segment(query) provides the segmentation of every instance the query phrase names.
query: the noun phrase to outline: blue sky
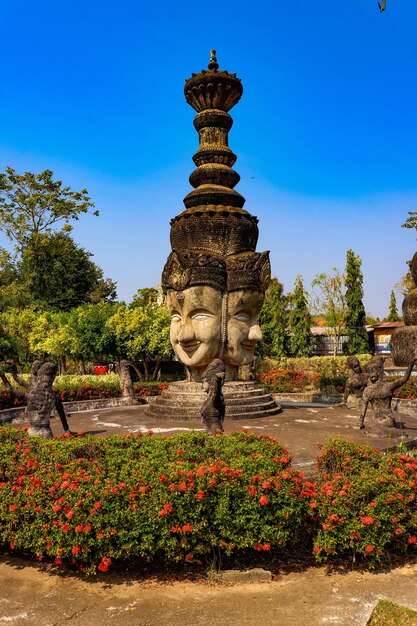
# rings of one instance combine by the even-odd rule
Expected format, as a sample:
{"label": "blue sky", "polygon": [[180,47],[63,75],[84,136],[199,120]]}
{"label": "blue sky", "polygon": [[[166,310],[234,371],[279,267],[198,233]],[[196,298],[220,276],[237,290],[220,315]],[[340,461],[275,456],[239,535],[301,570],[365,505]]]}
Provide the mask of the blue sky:
{"label": "blue sky", "polygon": [[406,262],[417,249],[416,232],[400,228],[409,211],[417,210],[417,3],[413,0],[387,0],[387,10],[380,15],[376,0],[316,1],[307,0],[211,3],[194,2],[75,0],[65,3],[0,0],[2,15],[0,33],[3,61],[3,76],[0,103],[0,170],[9,164],[18,171],[52,169],[56,176],[75,189],[86,187],[101,214],[99,218],[82,217],[73,232],[77,242],[94,254],[94,259],[118,284],[119,297],[129,300],[138,288],[157,285],[169,248],[169,219],[183,210],[182,198],[191,190],[187,179],[194,166],[191,159],[198,145],[192,122],[194,113],[183,97],[184,79],[206,67],[211,47],[216,49],[220,67],[236,73],[243,80],[244,92],[241,102],[231,111],[234,121],[229,144],[239,157],[235,167],[242,177],[237,190],[247,198],[245,208],[261,220],[258,250],[271,249],[272,271],[290,292],[295,276],[302,273],[307,289],[316,273],[344,267],[347,248],[351,248],[363,258],[366,310],[383,317],[387,311],[390,291],[406,271]]}

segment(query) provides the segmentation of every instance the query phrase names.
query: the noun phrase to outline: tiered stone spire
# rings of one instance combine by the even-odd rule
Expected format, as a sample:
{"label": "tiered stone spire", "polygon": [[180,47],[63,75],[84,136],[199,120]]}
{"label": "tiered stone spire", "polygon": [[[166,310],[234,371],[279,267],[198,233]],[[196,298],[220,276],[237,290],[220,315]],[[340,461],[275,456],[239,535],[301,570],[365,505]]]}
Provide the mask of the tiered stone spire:
{"label": "tiered stone spire", "polygon": [[[245,252],[255,252],[258,235],[257,219],[242,208],[245,202],[245,198],[234,189],[240,179],[239,174],[232,168],[237,158],[228,145],[228,133],[234,122],[228,112],[239,101],[243,92],[241,81],[236,75],[223,70],[219,71],[215,51],[212,49],[207,71],[203,70],[187,79],[184,90],[186,100],[197,112],[194,125],[199,135],[199,147],[193,158],[196,168],[191,174],[189,180],[194,189],[184,199],[186,210],[171,221],[171,242],[173,250],[200,250],[210,254],[217,254],[223,257]],[[206,218],[202,228],[201,217]]]}

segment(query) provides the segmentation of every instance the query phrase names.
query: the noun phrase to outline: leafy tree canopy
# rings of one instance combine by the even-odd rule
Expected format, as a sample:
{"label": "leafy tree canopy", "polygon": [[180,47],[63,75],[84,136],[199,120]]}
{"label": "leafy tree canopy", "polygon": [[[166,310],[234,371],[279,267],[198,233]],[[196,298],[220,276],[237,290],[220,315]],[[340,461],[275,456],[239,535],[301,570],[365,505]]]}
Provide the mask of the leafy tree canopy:
{"label": "leafy tree canopy", "polygon": [[259,352],[264,356],[269,356],[277,358],[287,355],[287,345],[288,303],[288,299],[283,292],[283,284],[276,278],[272,278],[270,285],[265,295],[264,303],[259,318],[263,336],[259,348]]}
{"label": "leafy tree canopy", "polygon": [[[53,171],[47,170],[39,174],[30,173],[18,174],[11,167],[7,167],[5,173],[0,174],[0,228],[4,230],[9,239],[15,242],[21,248],[31,239],[41,233],[50,232],[52,227],[63,222],[63,229],[68,231],[70,228],[69,221],[78,219],[80,214],[89,212],[90,208],[94,207],[85,189],[78,191],[73,191],[68,187],[64,187],[61,180],[53,181]],[[98,211],[94,211],[94,215],[98,215]]]}
{"label": "leafy tree canopy", "polygon": [[311,327],[311,316],[308,307],[308,297],[303,284],[303,280],[301,276],[296,277],[294,290],[290,296],[290,306],[289,323],[291,331],[290,343],[291,355],[298,357],[309,356],[311,352],[311,343],[312,339],[310,327]]}
{"label": "leafy tree canopy", "polygon": [[359,255],[355,254],[350,248],[346,255],[346,266],[345,275],[347,312],[346,317],[346,324],[348,332],[348,341],[346,345],[346,352],[351,355],[358,354],[363,354],[369,352],[369,343],[368,334],[365,327],[366,323],[366,314],[363,302],[363,276],[361,270],[362,261]]}
{"label": "leafy tree canopy", "polygon": [[67,234],[61,232],[50,234],[42,234],[37,236],[36,240],[29,240],[23,250],[21,265],[20,280],[34,301],[54,310],[69,310],[89,301],[96,302],[103,300],[113,301],[116,295],[116,286],[114,282],[108,279],[104,279],[102,270],[91,260],[91,254],[76,245],[72,238]]}
{"label": "leafy tree canopy", "polygon": [[387,318],[386,316],[386,321],[393,322],[401,321],[400,320],[400,316],[399,318],[397,307],[395,295],[394,290],[391,290],[390,297],[389,308],[389,312]]}

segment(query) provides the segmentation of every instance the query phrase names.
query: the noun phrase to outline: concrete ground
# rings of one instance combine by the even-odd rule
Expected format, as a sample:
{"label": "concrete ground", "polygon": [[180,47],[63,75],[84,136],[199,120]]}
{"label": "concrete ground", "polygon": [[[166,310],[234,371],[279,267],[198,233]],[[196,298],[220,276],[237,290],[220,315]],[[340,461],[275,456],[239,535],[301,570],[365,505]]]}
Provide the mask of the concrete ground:
{"label": "concrete ground", "polygon": [[[235,584],[174,581],[170,583],[113,573],[85,579],[69,572],[59,573],[51,566],[4,556],[0,561],[0,624],[36,626],[57,626],[63,624],[95,626],[115,625],[162,626],[229,626],[254,624],[287,626],[336,624],[342,626],[358,625],[365,626],[378,599],[383,597],[417,610],[417,563],[399,567],[388,573],[351,572],[329,574],[325,568],[317,567],[278,576],[270,583]],[[401,426],[388,441],[370,439],[365,433],[354,429],[358,419],[355,411],[338,407],[304,406],[285,406],[282,413],[273,417],[243,421],[225,420],[225,433],[244,428],[263,434],[275,436],[293,453],[293,466],[310,473],[320,444],[328,437],[338,436],[382,448],[394,445],[400,441],[400,434],[406,434],[410,440],[417,436],[417,419],[408,415],[396,415]],[[71,429],[102,436],[152,430],[157,434],[170,434],[203,428],[200,420],[184,421],[157,420],[144,416],[144,405],[74,413],[69,419]],[[57,418],[52,420],[53,433],[58,436],[63,433]]]}
{"label": "concrete ground", "polygon": [[[355,410],[334,406],[314,405],[304,406],[288,403],[280,414],[259,419],[237,420],[226,419],[224,423],[225,432],[228,433],[246,428],[256,433],[277,437],[289,450],[293,457],[292,466],[309,474],[319,450],[318,445],[330,437],[340,437],[361,443],[366,443],[382,449],[397,445],[401,440],[401,435],[407,435],[405,442],[417,438],[417,418],[409,415],[395,414],[400,427],[394,430],[390,438],[376,439],[371,437],[364,432],[354,429],[358,422],[358,414]],[[195,430],[204,430],[200,419],[182,421],[176,420],[151,418],[144,415],[146,404],[130,407],[121,407],[87,411],[72,414],[68,420],[71,429],[99,436],[120,435],[132,432],[146,432],[151,429],[155,434],[167,435]],[[59,420],[55,417],[51,422],[54,435],[59,436],[63,433]]]}
{"label": "concrete ground", "polygon": [[350,626],[365,626],[378,600],[382,597],[417,610],[417,564],[394,569],[391,573],[362,573],[356,572],[328,574],[324,568],[310,568],[305,571],[278,576],[273,582],[231,585],[190,582],[161,583],[151,580],[146,583],[116,575],[105,575],[89,580],[73,575],[57,575],[52,568],[14,558],[8,562],[0,562],[0,624],[12,624],[16,626],[110,626],[114,625],[159,626],[251,626],[256,623],[265,626],[320,626],[327,625]]}

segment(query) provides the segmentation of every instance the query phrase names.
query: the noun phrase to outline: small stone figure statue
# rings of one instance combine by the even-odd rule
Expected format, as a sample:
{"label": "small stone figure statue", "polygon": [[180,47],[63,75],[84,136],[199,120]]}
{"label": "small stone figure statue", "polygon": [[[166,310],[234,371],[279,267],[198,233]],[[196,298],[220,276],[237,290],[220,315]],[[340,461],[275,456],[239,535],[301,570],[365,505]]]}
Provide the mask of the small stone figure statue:
{"label": "small stone figure statue", "polygon": [[223,424],[225,413],[225,404],[222,391],[225,375],[225,367],[222,359],[214,359],[207,367],[202,378],[202,389],[208,394],[208,398],[204,402],[201,408],[201,416],[207,433],[212,434],[218,430],[223,431]]}
{"label": "small stone figure statue", "polygon": [[358,359],[354,356],[349,356],[347,359],[347,365],[350,371],[346,383],[343,399],[343,403],[354,408],[358,407],[362,398],[363,393],[368,383],[369,375],[365,372],[362,369]]}
{"label": "small stone figure statue", "polygon": [[4,373],[0,374],[2,380],[4,385],[11,395],[16,397],[27,403],[27,407],[26,411],[30,421],[30,426],[27,434],[38,436],[45,438],[52,438],[52,431],[50,425],[50,417],[52,412],[56,405],[56,397],[52,387],[57,371],[57,367],[54,363],[35,360],[32,365],[31,374],[29,381],[20,378],[15,370],[12,371],[13,378],[26,390],[22,392],[13,387]]}
{"label": "small stone figure statue", "polygon": [[127,405],[137,404],[137,401],[134,390],[131,375],[131,365],[128,360],[121,360],[119,364],[120,387],[122,396],[122,404]]}
{"label": "small stone figure statue", "polygon": [[374,412],[373,418],[367,429],[370,433],[376,436],[387,434],[386,430],[395,427],[395,419],[391,408],[391,404],[394,391],[404,385],[409,379],[417,358],[414,358],[410,363],[406,372],[402,378],[392,381],[387,381],[382,367],[379,362],[375,361],[368,366],[369,376],[369,382],[363,393],[359,423],[359,429],[365,429],[365,417],[368,405],[370,402]]}

